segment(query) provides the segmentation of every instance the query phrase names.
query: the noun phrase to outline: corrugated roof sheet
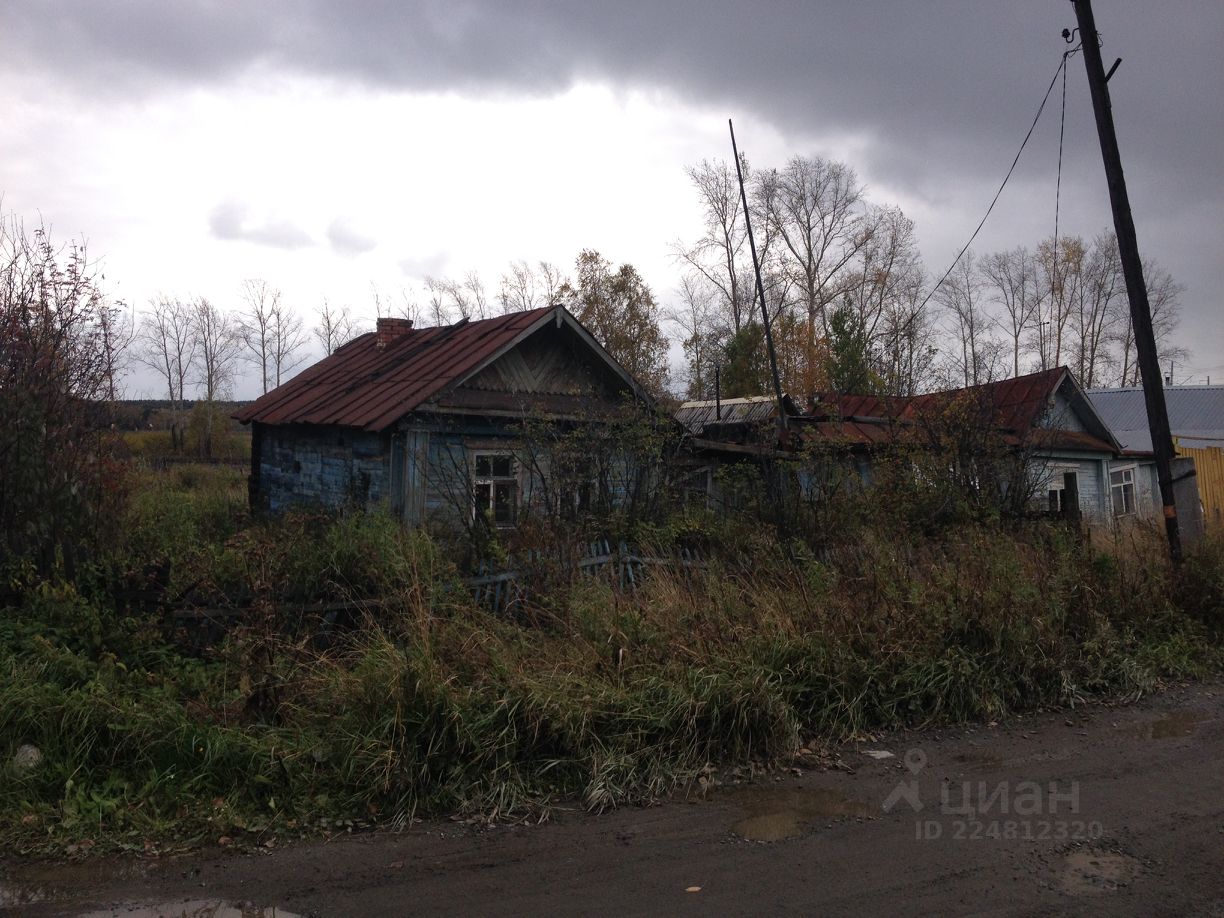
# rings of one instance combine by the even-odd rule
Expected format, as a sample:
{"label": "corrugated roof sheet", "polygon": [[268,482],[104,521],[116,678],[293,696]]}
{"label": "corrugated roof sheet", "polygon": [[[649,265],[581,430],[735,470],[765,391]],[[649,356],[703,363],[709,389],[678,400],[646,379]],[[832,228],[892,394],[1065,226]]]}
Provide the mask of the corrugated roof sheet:
{"label": "corrugated roof sheet", "polygon": [[[1181,444],[1189,447],[1208,446],[1224,447],[1224,386],[1174,386],[1165,388],[1165,398],[1172,432]],[[1151,451],[1152,447],[1142,388],[1129,388],[1087,390],[1094,407],[1127,450]]]}
{"label": "corrugated roof sheet", "polygon": [[890,418],[898,420],[914,420],[927,411],[937,410],[959,399],[978,400],[993,413],[996,426],[1006,430],[1023,431],[1035,425],[1067,372],[1066,368],[1059,367],[1050,370],[975,386],[909,397],[879,397],[871,395],[850,395],[820,394],[813,398],[813,415],[846,418]]}
{"label": "corrugated roof sheet", "polygon": [[698,434],[709,424],[748,424],[769,421],[777,417],[777,401],[771,396],[753,396],[720,400],[691,401],[681,404],[674,417],[692,433]]}
{"label": "corrugated roof sheet", "polygon": [[448,326],[408,330],[387,339],[372,331],[357,338],[233,415],[244,423],[341,425],[381,432],[450,385],[464,379],[560,307],[545,307],[480,321],[464,321]]}

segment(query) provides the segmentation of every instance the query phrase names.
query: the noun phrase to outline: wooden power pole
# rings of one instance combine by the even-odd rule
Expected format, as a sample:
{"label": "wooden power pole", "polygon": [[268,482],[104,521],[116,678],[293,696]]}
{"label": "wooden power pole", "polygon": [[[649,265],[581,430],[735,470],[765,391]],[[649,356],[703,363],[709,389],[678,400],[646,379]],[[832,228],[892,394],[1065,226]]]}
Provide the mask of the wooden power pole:
{"label": "wooden power pole", "polygon": [[1152,323],[1150,307],[1115,130],[1101,51],[1090,0],[1072,0],[1075,9],[1111,203],[1121,262],[1127,290],[1147,413],[1158,476],[1169,548],[1174,563],[1179,563],[1182,555],[1171,468],[1174,451]]}

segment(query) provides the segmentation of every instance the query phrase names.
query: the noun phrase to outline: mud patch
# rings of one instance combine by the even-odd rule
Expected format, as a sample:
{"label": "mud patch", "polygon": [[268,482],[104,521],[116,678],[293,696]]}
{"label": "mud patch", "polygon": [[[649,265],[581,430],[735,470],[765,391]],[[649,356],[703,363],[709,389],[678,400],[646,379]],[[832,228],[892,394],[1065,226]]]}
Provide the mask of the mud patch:
{"label": "mud patch", "polygon": [[1003,760],[1000,755],[987,753],[968,752],[966,753],[959,753],[952,756],[952,761],[967,771],[988,770],[997,768],[1002,766]]}
{"label": "mud patch", "polygon": [[34,883],[19,883],[0,879],[0,910],[31,905],[46,901],[51,897],[51,890],[42,884]]}
{"label": "mud patch", "polygon": [[231,903],[214,900],[185,900],[152,905],[127,905],[117,906],[112,909],[84,913],[81,918],[175,918],[302,918],[297,914],[274,907],[262,907],[241,903]]}
{"label": "mud patch", "polygon": [[116,881],[144,880],[159,869],[157,862],[139,861],[120,862],[99,860],[85,863],[46,864],[33,864],[13,867],[0,874],[0,910],[71,898],[65,891],[81,887],[94,888],[105,882]]}
{"label": "mud patch", "polygon": [[872,807],[831,790],[788,787],[751,787],[731,793],[733,800],[742,807],[746,815],[731,826],[732,833],[747,840],[763,842],[776,842],[800,836],[807,825],[814,821],[850,818],[862,818],[872,815]]}
{"label": "mud patch", "polygon": [[1061,881],[1062,891],[1073,896],[1088,896],[1112,892],[1131,883],[1139,873],[1141,864],[1132,857],[1116,852],[1088,849],[1080,849],[1067,854]]}

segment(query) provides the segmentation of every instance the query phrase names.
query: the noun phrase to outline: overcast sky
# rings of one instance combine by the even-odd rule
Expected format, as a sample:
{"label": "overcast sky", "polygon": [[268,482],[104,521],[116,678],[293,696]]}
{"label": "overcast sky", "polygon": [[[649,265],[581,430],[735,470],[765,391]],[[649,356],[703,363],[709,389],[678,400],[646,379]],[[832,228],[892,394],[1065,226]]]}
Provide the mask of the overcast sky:
{"label": "overcast sky", "polygon": [[[1076,23],[1068,0],[981,2],[494,2],[136,2],[7,0],[0,8],[0,194],[5,212],[52,226],[56,239],[84,236],[103,266],[108,292],[140,308],[159,291],[238,307],[241,280],[259,276],[280,287],[310,323],[324,297],[372,316],[372,285],[392,294],[418,288],[423,276],[480,270],[492,288],[512,259],[548,260],[568,268],[584,246],[638,267],[666,303],[679,280],[669,247],[698,233],[698,210],[683,168],[705,157],[729,157],[726,118],[734,118],[741,149],[756,166],[780,165],[791,155],[822,155],[851,163],[878,203],[898,204],[915,220],[928,271],[940,275],[975,226],[1009,165],[1065,49],[1060,31]],[[1109,84],[1141,247],[1186,285],[1181,341],[1193,354],[1176,376],[1224,381],[1223,289],[1224,3],[1096,0],[1105,61],[1124,60]],[[1034,244],[1053,231],[1059,107],[1057,92],[975,251]],[[1081,56],[1069,69],[1061,228],[1090,237],[1111,222]],[[130,394],[158,394],[153,380],[136,376]]]}

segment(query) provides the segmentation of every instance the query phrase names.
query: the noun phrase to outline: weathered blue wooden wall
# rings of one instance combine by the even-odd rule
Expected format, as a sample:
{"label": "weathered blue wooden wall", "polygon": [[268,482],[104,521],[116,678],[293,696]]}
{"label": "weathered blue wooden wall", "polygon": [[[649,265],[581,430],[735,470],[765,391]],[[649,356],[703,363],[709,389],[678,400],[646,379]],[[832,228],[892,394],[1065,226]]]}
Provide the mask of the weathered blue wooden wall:
{"label": "weathered blue wooden wall", "polygon": [[263,427],[260,431],[258,482],[259,496],[266,508],[275,512],[295,506],[309,505],[336,508],[351,504],[364,505],[378,503],[389,494],[390,438],[386,435],[341,427],[314,427],[296,425],[283,427]]}

